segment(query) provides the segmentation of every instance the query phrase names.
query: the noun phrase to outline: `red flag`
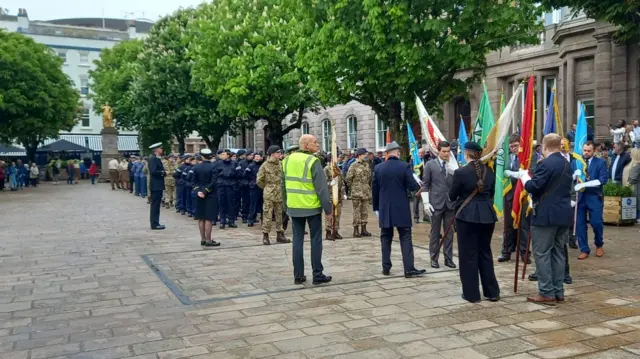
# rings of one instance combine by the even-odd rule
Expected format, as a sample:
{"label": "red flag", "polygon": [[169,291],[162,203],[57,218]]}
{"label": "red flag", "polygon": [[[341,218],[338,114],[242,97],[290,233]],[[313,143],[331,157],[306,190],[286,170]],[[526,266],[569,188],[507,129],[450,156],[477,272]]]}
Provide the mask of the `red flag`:
{"label": "red flag", "polygon": [[[521,127],[520,150],[518,157],[521,169],[529,170],[530,166],[533,149],[533,139],[535,124],[535,101],[534,97],[535,81],[533,74],[528,81],[523,116],[524,116]],[[518,181],[515,190],[512,208],[513,224],[514,228],[518,228],[520,220],[521,206],[527,194],[521,181]]]}

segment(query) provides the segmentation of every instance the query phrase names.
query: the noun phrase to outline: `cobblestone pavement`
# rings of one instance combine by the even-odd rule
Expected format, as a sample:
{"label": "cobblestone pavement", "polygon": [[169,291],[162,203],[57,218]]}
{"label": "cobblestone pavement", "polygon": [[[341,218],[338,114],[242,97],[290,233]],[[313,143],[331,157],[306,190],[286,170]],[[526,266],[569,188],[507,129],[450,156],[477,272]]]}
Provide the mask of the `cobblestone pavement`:
{"label": "cobblestone pavement", "polygon": [[[640,248],[638,227],[606,227],[606,256],[577,263],[575,250],[570,252],[574,284],[568,286],[566,303],[551,308],[525,302],[525,296],[536,291],[535,283],[522,282],[518,296],[513,294],[513,262],[495,265],[502,290],[502,302],[471,304],[461,301],[458,272],[446,269],[430,270],[424,278],[403,279],[398,245],[394,247],[394,266],[390,278],[380,275],[380,258],[375,217],[371,213],[373,238],[349,239],[351,203],[346,201],[343,217],[342,241],[324,243],[324,271],[335,278],[331,284],[322,286],[292,286],[291,245],[261,246],[260,228],[214,229],[214,236],[224,244],[218,249],[201,250],[195,221],[163,209],[160,221],[169,228],[165,231],[150,231],[146,201],[103,185],[91,186],[85,183],[77,186],[49,185],[16,193],[0,192],[0,359],[93,358],[175,359],[280,358],[284,359],[333,358],[391,359],[395,358],[456,359],[508,358],[519,359],[579,357],[590,358],[640,358],[640,262],[633,258]],[[414,228],[416,262],[419,267],[428,267],[427,224],[421,224]],[[498,254],[500,235],[494,239],[494,257]],[[310,271],[308,242],[305,254],[308,275]]]}

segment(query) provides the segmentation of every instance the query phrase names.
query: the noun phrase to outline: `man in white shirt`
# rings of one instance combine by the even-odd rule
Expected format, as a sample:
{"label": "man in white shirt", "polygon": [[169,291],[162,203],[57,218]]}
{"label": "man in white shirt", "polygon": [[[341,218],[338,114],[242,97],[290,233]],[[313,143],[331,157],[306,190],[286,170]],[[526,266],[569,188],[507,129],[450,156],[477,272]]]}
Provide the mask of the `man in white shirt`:
{"label": "man in white shirt", "polygon": [[609,126],[610,133],[613,137],[613,143],[616,144],[622,142],[625,132],[626,121],[622,120],[619,120],[617,126],[613,129],[610,124],[607,124],[608,128]]}
{"label": "man in white shirt", "polygon": [[635,136],[635,141],[633,145],[636,148],[640,148],[640,127],[639,122],[638,120],[634,120],[633,123],[633,132]]}
{"label": "man in white shirt", "polygon": [[119,181],[119,164],[118,159],[114,158],[109,161],[108,166],[112,190],[116,190],[116,185],[119,190],[121,187]]}

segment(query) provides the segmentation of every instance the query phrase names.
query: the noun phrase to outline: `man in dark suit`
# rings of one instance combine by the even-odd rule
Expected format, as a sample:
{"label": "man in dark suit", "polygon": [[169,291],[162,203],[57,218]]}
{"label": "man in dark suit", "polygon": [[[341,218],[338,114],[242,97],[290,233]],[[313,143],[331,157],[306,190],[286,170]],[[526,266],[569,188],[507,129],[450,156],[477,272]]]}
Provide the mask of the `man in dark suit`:
{"label": "man in dark suit", "polygon": [[163,153],[162,143],[156,143],[149,147],[154,153],[150,156],[148,161],[149,167],[151,200],[150,215],[151,230],[161,230],[165,229],[165,226],[159,223],[160,208],[163,192],[165,188],[164,183],[164,178],[166,173],[161,160],[161,157]]}
{"label": "man in dark suit", "polygon": [[573,220],[571,206],[572,168],[561,152],[561,137],[552,132],[543,138],[543,154],[545,159],[539,163],[531,178],[527,170],[520,171],[519,176],[526,190],[532,197],[531,233],[533,254],[535,259],[538,278],[538,295],[526,298],[529,302],[551,305],[564,301],[565,255],[564,249],[568,239],[570,226]]}
{"label": "man in dark suit", "polygon": [[[520,136],[516,134],[512,134],[509,139],[509,143],[510,153],[505,162],[505,175],[511,177],[511,188],[504,197],[504,222],[503,239],[502,252],[500,257],[498,257],[498,262],[505,262],[511,260],[511,253],[516,251],[517,237],[517,231],[513,225],[514,220],[512,216],[512,212],[513,198],[518,179],[517,176],[520,166],[518,155],[520,151]],[[526,240],[521,240],[519,251],[523,261],[526,254]]]}
{"label": "man in dark suit", "polygon": [[400,146],[394,141],[387,145],[386,150],[389,159],[375,167],[372,189],[373,208],[378,218],[381,231],[381,242],[383,275],[389,275],[392,264],[390,259],[394,227],[398,229],[400,244],[402,253],[405,278],[411,278],[424,274],[427,270],[417,270],[414,265],[414,258],[411,231],[412,221],[410,204],[407,193],[415,193],[419,188],[418,184],[415,179],[410,165],[399,159]]}
{"label": "man in dark suit", "polygon": [[615,155],[611,162],[611,166],[609,170],[609,178],[614,182],[618,184],[622,184],[622,178],[623,170],[631,161],[630,154],[626,150],[624,143],[616,143],[614,147],[614,153]]}

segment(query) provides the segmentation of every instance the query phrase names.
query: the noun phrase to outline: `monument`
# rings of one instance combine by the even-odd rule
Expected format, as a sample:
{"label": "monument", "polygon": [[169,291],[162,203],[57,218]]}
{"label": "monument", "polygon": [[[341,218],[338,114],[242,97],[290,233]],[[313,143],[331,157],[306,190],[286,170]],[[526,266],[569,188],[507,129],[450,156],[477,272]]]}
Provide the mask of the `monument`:
{"label": "monument", "polygon": [[109,178],[109,173],[108,162],[114,158],[118,159],[120,156],[118,149],[118,133],[117,129],[113,127],[113,122],[112,109],[108,104],[102,105],[103,129],[101,130],[102,142],[101,169],[100,180],[106,182]]}

